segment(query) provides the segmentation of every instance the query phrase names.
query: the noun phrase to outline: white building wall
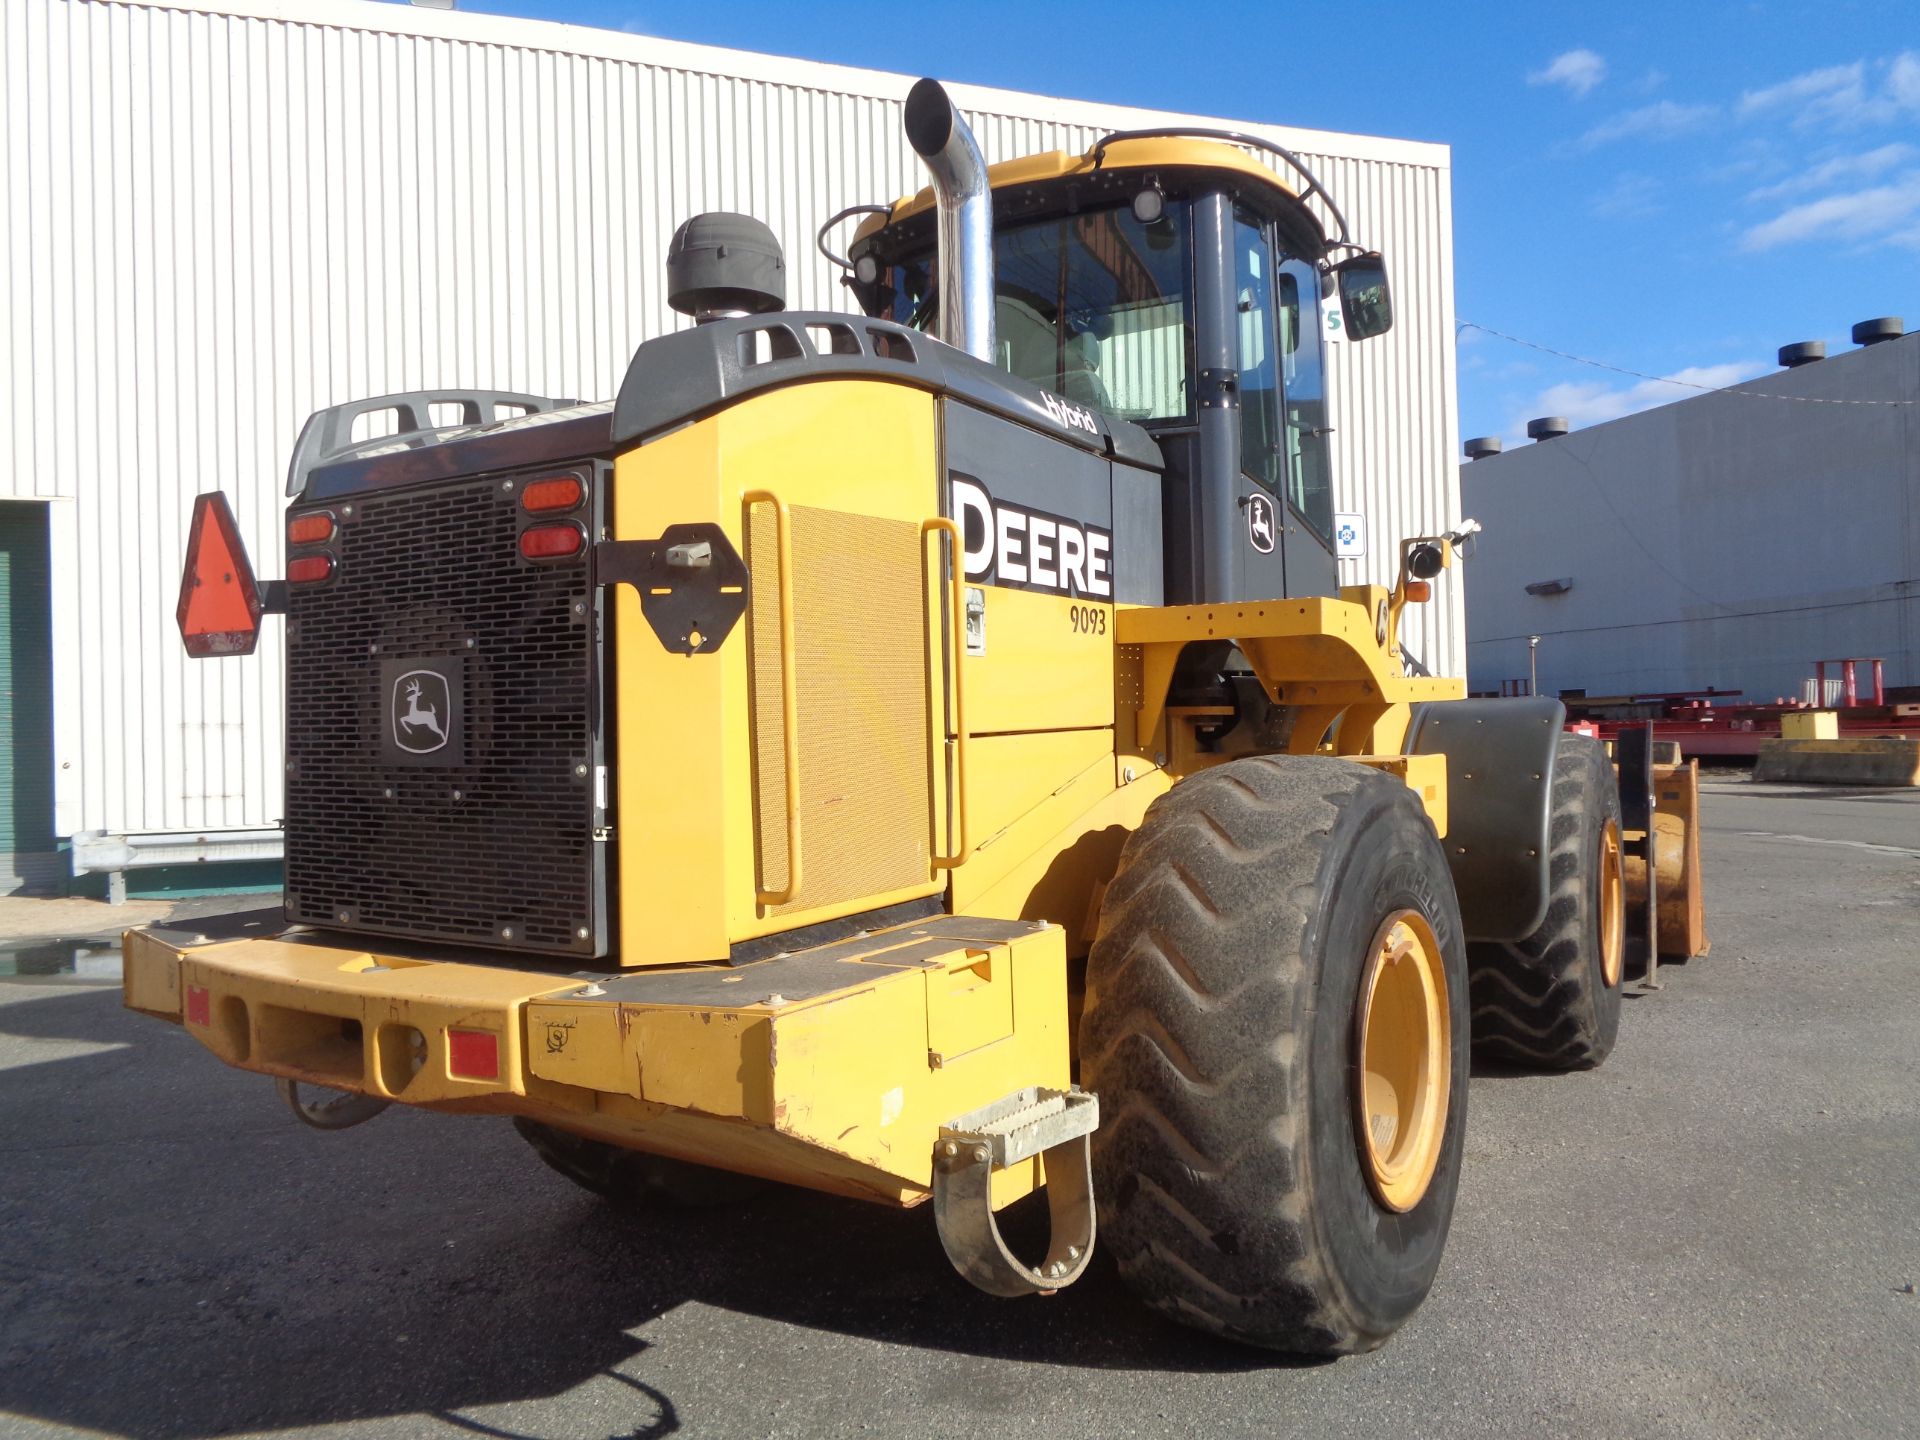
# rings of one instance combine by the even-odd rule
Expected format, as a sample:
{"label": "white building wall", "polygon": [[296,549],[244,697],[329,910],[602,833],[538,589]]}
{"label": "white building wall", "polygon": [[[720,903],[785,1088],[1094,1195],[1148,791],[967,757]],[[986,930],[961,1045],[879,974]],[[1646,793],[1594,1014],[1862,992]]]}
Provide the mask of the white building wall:
{"label": "white building wall", "polygon": [[[1880,657],[1889,686],[1920,685],[1920,333],[1473,461],[1463,469],[1464,504],[1486,527],[1465,573],[1470,613],[1470,681],[1480,691],[1528,676],[1528,636],[1537,634],[1539,691],[1582,689],[1591,697],[1714,689],[1741,691],[1750,701],[1799,696],[1821,658]],[[1533,595],[1527,585],[1570,580],[1564,593]]]}
{"label": "white building wall", "polygon": [[[814,250],[816,227],[842,205],[891,200],[923,183],[899,120],[910,78],[580,28],[347,0],[147,0],[0,0],[6,343],[0,350],[0,493],[54,503],[58,828],[131,834],[270,827],[280,814],[281,646],[272,621],[255,658],[187,662],[172,619],[192,495],[227,489],[260,574],[281,572],[281,479],[300,424],[316,408],[389,391],[466,384],[587,398],[611,396],[637,343],[680,321],[664,305],[664,249],[677,222],[704,209],[737,209],[766,219],[787,247],[794,307],[846,308],[836,273]],[[955,86],[990,161],[1050,148],[1082,149],[1106,129],[1195,121],[1261,133],[1306,154],[1348,215],[1356,237],[1389,255],[1400,318],[1388,337],[1340,348],[1332,367],[1338,506],[1370,514],[1372,553],[1344,578],[1386,581],[1396,538],[1457,519],[1449,156],[1446,147],[1190,117]],[[1407,636],[1436,673],[1463,671],[1463,608],[1445,588]]]}

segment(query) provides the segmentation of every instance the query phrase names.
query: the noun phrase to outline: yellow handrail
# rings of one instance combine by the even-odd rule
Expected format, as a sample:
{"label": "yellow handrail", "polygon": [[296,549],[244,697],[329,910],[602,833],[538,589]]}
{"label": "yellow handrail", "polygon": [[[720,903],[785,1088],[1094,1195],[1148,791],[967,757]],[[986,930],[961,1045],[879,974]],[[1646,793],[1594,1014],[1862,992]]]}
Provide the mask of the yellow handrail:
{"label": "yellow handrail", "polygon": [[786,504],[769,490],[757,489],[743,494],[743,506],[747,511],[757,504],[768,504],[774,507],[776,528],[778,614],[780,629],[781,691],[785,787],[785,830],[789,875],[782,891],[757,890],[757,902],[765,908],[789,903],[802,885],[801,834],[797,707],[797,656],[794,634],[790,518]]}
{"label": "yellow handrail", "polygon": [[958,525],[950,518],[938,517],[923,520],[920,530],[924,564],[924,545],[927,534],[943,530],[952,540],[951,583],[949,589],[951,634],[953,646],[954,782],[948,809],[957,829],[958,849],[951,855],[936,852],[929,858],[934,869],[954,869],[965,863],[971,855],[967,809],[967,728],[965,710],[964,662],[966,654],[964,619],[964,541]]}

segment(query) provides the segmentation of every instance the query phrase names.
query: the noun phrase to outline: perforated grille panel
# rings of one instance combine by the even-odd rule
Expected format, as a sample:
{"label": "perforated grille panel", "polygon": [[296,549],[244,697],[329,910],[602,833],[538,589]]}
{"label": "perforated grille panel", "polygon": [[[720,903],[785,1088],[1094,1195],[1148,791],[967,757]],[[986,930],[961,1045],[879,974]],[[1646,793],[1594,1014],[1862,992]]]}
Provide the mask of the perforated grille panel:
{"label": "perforated grille panel", "polygon": [[340,521],[332,580],[289,587],[286,902],[291,918],[318,925],[425,939],[579,955],[600,953],[603,860],[593,837],[598,763],[596,606],[586,554],[555,563],[529,563],[519,555],[519,481],[504,482],[499,477],[361,496],[332,508]]}
{"label": "perforated grille panel", "polygon": [[[803,886],[792,902],[772,913],[785,913],[928,884],[931,805],[922,555],[918,527],[909,522],[796,506],[791,511]],[[773,510],[762,504],[750,511],[748,563],[756,578],[749,609],[758,853],[761,882],[771,890],[785,887],[789,873],[784,826],[785,786],[777,587],[769,581],[778,571]]]}

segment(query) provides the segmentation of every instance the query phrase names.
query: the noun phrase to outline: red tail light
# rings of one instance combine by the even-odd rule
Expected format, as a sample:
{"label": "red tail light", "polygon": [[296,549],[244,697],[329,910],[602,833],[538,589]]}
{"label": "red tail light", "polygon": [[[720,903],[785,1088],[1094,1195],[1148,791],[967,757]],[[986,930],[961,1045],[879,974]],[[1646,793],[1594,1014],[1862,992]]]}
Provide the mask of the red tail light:
{"label": "red tail light", "polygon": [[520,554],[530,560],[563,558],[578,554],[585,546],[585,532],[576,524],[568,522],[530,527],[521,533],[519,541]]}
{"label": "red tail light", "polygon": [[579,505],[584,497],[584,489],[579,479],[573,476],[560,476],[530,483],[523,490],[521,500],[523,508],[530,512],[544,512],[573,509]]}
{"label": "red tail light", "polygon": [[287,569],[287,577],[290,582],[308,583],[327,579],[333,573],[334,563],[330,555],[323,553],[296,557],[289,562]]}
{"label": "red tail light", "polygon": [[456,1078],[492,1080],[500,1077],[499,1038],[494,1032],[452,1029],[447,1032],[449,1073]]}
{"label": "red tail light", "polygon": [[233,516],[223,492],[214,492],[196,497],[176,618],[189,656],[197,657],[252,654],[258,639],[262,609],[261,597]]}
{"label": "red tail light", "polygon": [[204,1027],[210,1026],[210,994],[206,986],[190,985],[186,987],[184,1009],[186,1018],[189,1023]]}
{"label": "red tail light", "polygon": [[335,532],[334,518],[329,514],[322,512],[302,515],[290,518],[288,524],[287,537],[290,544],[298,545],[324,543],[332,539]]}

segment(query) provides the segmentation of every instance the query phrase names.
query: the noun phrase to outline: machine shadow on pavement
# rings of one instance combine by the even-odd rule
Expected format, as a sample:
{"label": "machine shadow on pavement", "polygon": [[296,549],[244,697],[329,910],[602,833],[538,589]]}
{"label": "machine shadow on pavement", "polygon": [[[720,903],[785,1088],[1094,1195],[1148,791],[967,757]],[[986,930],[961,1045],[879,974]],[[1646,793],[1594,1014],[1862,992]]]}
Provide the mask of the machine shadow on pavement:
{"label": "machine shadow on pavement", "polygon": [[[777,1188],[732,1209],[615,1211],[549,1173],[503,1119],[454,1120],[397,1109],[359,1129],[329,1136],[300,1127],[259,1077],[208,1070],[192,1039],[120,1009],[117,988],[76,984],[48,996],[0,986],[0,1057],[10,1061],[0,1107],[0,1413],[118,1435],[191,1436],[430,1414],[477,1434],[509,1433],[461,1412],[564,1394],[599,1375],[636,1385],[622,1370],[650,1347],[636,1331],[689,1302],[885,1343],[1064,1366],[1212,1373],[1283,1369],[1301,1362],[1220,1342],[1161,1320],[1138,1305],[1108,1265],[1057,1296],[1005,1302],[974,1291],[943,1259],[931,1216]],[[648,1384],[635,1400],[660,1412],[638,1433],[663,1435],[693,1420]],[[1043,1204],[1007,1216],[1015,1248],[1034,1247],[1046,1223]],[[32,1060],[41,1045],[65,1058]]]}

